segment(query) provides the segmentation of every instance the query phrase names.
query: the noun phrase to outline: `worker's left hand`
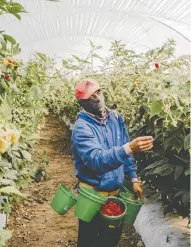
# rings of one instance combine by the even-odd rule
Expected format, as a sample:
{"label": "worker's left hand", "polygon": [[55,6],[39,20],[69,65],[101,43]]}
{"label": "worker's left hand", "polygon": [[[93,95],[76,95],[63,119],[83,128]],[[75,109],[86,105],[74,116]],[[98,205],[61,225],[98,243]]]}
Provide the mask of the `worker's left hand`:
{"label": "worker's left hand", "polygon": [[137,194],[139,198],[144,196],[143,191],[142,184],[139,182],[134,182],[133,185],[133,191]]}

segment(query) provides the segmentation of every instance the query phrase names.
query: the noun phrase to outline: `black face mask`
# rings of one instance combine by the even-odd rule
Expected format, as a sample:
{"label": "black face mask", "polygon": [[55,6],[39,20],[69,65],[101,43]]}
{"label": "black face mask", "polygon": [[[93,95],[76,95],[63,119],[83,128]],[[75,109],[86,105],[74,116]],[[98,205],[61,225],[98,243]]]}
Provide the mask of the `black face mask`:
{"label": "black face mask", "polygon": [[78,102],[83,109],[88,112],[92,114],[101,118],[103,115],[103,113],[105,109],[105,102],[103,93],[102,93],[95,99],[82,99],[78,100]]}

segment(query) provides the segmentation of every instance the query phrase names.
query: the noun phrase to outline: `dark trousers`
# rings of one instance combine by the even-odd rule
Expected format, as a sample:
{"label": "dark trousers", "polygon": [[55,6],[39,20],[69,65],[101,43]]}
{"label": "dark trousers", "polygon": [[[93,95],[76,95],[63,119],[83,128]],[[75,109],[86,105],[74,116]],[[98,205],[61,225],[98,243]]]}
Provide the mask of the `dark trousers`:
{"label": "dark trousers", "polygon": [[89,223],[79,220],[78,241],[77,247],[117,247],[118,244],[121,236],[123,224],[116,228],[110,228],[107,224],[106,226],[105,222],[100,214],[97,214],[91,222]]}

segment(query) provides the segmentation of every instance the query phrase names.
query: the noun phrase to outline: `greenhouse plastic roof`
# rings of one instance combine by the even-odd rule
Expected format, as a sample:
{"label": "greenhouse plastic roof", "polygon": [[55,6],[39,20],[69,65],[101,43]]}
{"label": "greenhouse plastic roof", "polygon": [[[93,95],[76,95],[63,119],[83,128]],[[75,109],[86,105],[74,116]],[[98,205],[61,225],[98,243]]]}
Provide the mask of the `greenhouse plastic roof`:
{"label": "greenhouse plastic roof", "polygon": [[60,0],[60,2],[56,2],[44,0],[16,0],[21,3],[28,13],[21,13],[22,18],[21,22],[14,17],[8,14],[0,16],[0,30],[6,30],[6,33],[13,36],[20,43],[22,50],[21,55],[23,59],[28,59],[36,51],[44,53],[48,55],[58,57],[69,56],[71,53],[83,56],[87,54],[89,50],[89,39],[96,44],[104,46],[100,52],[102,56],[107,55],[109,47],[111,46],[111,41],[120,40],[130,49],[139,52],[160,46],[170,38],[175,40],[177,45],[176,50],[176,56],[189,54],[190,38],[190,0],[122,0]]}

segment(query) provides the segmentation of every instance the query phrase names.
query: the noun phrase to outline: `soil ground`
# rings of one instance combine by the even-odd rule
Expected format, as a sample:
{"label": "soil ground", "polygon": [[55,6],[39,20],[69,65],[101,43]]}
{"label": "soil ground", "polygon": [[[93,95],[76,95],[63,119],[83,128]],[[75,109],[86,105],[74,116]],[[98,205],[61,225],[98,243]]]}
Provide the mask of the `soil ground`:
{"label": "soil ground", "polygon": [[[16,209],[12,216],[9,219],[8,228],[13,230],[13,235],[7,247],[76,247],[78,222],[74,215],[73,208],[66,215],[62,216],[55,213],[50,207],[51,200],[59,184],[62,183],[69,187],[74,184],[76,180],[75,175],[75,170],[71,153],[70,131],[66,127],[63,122],[61,122],[54,116],[45,116],[43,125],[40,132],[41,140],[35,148],[37,156],[41,157],[44,151],[45,151],[50,164],[45,168],[49,178],[40,182],[36,182],[33,180],[29,183],[29,187],[26,192],[32,195],[20,205]],[[120,247],[145,247],[139,236],[135,231],[134,226],[125,226],[120,243]]]}

